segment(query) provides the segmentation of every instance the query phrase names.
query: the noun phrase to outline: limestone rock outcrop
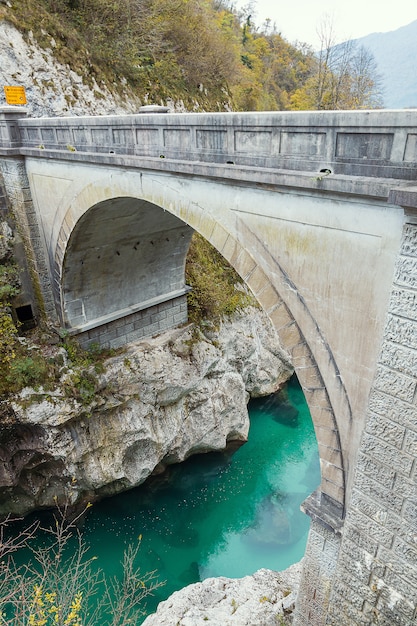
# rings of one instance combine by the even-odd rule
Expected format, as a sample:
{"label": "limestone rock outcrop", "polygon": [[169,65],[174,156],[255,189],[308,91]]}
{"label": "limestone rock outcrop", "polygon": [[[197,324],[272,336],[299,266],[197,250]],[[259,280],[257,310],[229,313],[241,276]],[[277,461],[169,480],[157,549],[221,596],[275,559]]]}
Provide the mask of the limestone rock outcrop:
{"label": "limestone rock outcrop", "polygon": [[145,342],[128,345],[123,353],[109,359],[98,379],[98,391],[89,404],[67,397],[59,387],[54,392],[26,389],[12,405],[14,414],[3,427],[0,439],[0,515],[11,513],[20,515],[37,508],[53,506],[54,499],[69,499],[71,504],[113,494],[140,484],[153,473],[162,471],[169,464],[179,462],[195,453],[224,449],[230,441],[246,441],[249,425],[249,420],[246,406],[249,396],[267,395],[277,390],[292,373],[292,369],[268,320],[259,309],[250,308],[223,323],[218,331],[211,330],[196,340],[191,326],[171,331]]}
{"label": "limestone rock outcrop", "polygon": [[223,577],[209,578],[201,582],[190,585],[174,593],[165,601],[158,605],[157,612],[147,617],[141,626],[201,626],[205,624],[213,626],[274,626],[292,623],[292,612],[298,588],[301,566],[301,561],[282,572],[261,569],[253,575],[238,579],[231,579]]}

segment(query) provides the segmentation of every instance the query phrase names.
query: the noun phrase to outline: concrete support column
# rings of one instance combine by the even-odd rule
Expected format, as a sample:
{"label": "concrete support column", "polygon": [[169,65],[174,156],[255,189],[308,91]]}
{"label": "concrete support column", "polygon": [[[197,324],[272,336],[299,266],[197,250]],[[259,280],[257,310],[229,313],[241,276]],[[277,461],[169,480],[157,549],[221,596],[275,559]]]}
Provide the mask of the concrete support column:
{"label": "concrete support column", "polygon": [[382,344],[366,414],[365,427],[358,454],[352,491],[346,517],[339,530],[326,521],[325,515],[321,514],[322,504],[313,494],[303,506],[313,520],[306,552],[294,626],[370,626],[377,623],[386,626],[407,626],[417,623],[417,313],[417,187],[391,191],[390,199],[393,204],[402,204],[405,210],[405,219],[400,250],[398,254]]}
{"label": "concrete support column", "polygon": [[2,176],[7,199],[7,203],[17,232],[15,250],[16,256],[21,268],[22,282],[22,292],[21,299],[30,300],[36,317],[41,318],[48,317],[54,324],[57,319],[45,253],[38,222],[33,203],[28,178],[26,172],[24,158],[19,155],[20,135],[19,131],[18,120],[26,115],[25,110],[19,107],[1,107],[0,112],[0,172]]}

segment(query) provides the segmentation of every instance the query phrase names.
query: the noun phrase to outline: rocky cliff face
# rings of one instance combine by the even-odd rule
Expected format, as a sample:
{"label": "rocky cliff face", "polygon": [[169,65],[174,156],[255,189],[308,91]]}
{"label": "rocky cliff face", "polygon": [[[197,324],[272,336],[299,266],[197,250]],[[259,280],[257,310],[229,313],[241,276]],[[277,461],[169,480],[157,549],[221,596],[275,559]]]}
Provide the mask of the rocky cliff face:
{"label": "rocky cliff face", "polygon": [[[123,114],[136,112],[142,103],[130,90],[125,89],[124,97],[113,94],[105,87],[94,82],[90,86],[85,79],[65,65],[58,63],[54,57],[53,50],[56,44],[51,36],[49,49],[41,49],[31,37],[26,41],[18,30],[10,24],[3,21],[0,25],[0,55],[2,60],[0,68],[0,80],[3,85],[24,85],[26,89],[28,114],[33,117],[66,115],[105,114]],[[119,85],[118,92],[123,94],[123,87]]]}
{"label": "rocky cliff face", "polygon": [[140,484],[152,473],[162,471],[166,465],[179,462],[195,453],[224,449],[230,441],[246,441],[249,423],[246,405],[249,396],[265,395],[276,391],[292,372],[269,322],[259,310],[251,308],[222,324],[219,331],[212,331],[196,341],[191,327],[168,332],[147,342],[128,345],[124,353],[107,361],[104,372],[99,377],[99,390],[93,401],[87,405],[66,397],[59,388],[53,393],[26,389],[13,404],[14,415],[2,429],[0,444],[0,515],[11,513],[20,515],[37,508],[53,506],[55,500],[69,499],[72,504],[113,494]]}

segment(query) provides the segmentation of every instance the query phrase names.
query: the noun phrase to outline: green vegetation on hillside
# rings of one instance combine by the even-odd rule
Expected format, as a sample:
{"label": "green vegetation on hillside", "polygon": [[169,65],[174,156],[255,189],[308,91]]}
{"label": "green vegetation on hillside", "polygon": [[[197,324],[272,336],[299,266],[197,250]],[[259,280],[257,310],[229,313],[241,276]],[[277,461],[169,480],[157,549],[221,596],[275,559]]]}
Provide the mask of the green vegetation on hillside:
{"label": "green vegetation on hillside", "polygon": [[[372,67],[357,64],[357,54],[350,50],[342,69],[326,51],[333,42],[326,41],[319,58],[307,45],[291,45],[267,24],[261,29],[254,28],[247,11],[236,12],[230,0],[13,0],[11,7],[1,6],[0,17],[9,20],[30,40],[34,39],[41,47],[51,49],[57,59],[79,73],[91,87],[95,82],[119,93],[134,92],[143,102],[160,103],[182,101],[188,110],[277,110],[323,108],[360,108],[373,105],[368,92],[373,89]],[[358,90],[359,79],[366,71],[366,92]],[[345,97],[338,98],[342,89]]]}

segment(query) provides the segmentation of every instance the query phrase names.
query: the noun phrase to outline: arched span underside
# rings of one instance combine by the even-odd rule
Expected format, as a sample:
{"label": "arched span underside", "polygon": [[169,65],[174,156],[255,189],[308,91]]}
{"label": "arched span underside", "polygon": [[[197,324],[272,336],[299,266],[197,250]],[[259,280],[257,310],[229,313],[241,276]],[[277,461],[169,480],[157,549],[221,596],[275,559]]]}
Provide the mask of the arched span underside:
{"label": "arched span underside", "polygon": [[[132,210],[157,221],[161,220],[174,232],[190,235],[192,229],[197,231],[213,245],[237,271],[268,315],[277,331],[283,346],[290,356],[310,409],[318,441],[321,465],[321,507],[330,502],[333,516],[344,516],[346,485],[346,476],[337,416],[341,419],[351,419],[351,408],[332,353],[311,313],[289,277],[242,221],[236,218],[233,228],[222,223],[221,215],[213,216],[201,206],[189,200],[185,201],[175,189],[167,196],[166,191],[153,184],[151,191],[138,190],[140,195],[132,197],[132,191],[115,181],[112,185],[89,185],[74,198],[61,223],[54,258],[54,271],[55,289],[59,291],[61,302],[65,302],[66,295],[60,289],[61,285],[67,290],[69,282],[66,272],[70,272],[68,250],[73,246],[74,259],[82,256],[82,242],[87,233],[82,236],[80,228],[84,223],[88,233],[93,234],[94,218],[98,217],[101,209],[111,222],[112,207],[123,208],[122,213],[128,229],[129,214],[136,226],[140,223]],[[326,388],[326,379],[330,376],[337,384],[337,391],[332,400]],[[93,259],[97,251],[94,243],[89,247],[88,264],[92,267],[102,259]],[[322,351],[321,362],[326,364],[325,376],[318,366],[316,355],[317,349]],[[114,247],[116,241],[109,238],[105,243]],[[133,247],[133,239],[128,236],[126,245]],[[249,251],[256,249],[256,260]],[[96,201],[92,208],[91,201],[92,196]],[[139,275],[134,272],[130,275],[134,278]],[[271,281],[271,274],[277,278]],[[82,280],[77,285],[82,288]],[[111,293],[111,285],[106,289]],[[165,254],[162,246],[160,253]]]}
{"label": "arched span underside", "polygon": [[184,273],[186,256],[193,230],[180,219],[148,202],[128,197],[110,199],[97,204],[81,216],[71,234],[66,249],[62,271],[61,308],[63,315],[63,323],[70,328],[88,326],[105,314],[107,319],[122,316],[124,312],[135,310],[147,302],[155,302],[171,294],[177,294],[185,290]]}

